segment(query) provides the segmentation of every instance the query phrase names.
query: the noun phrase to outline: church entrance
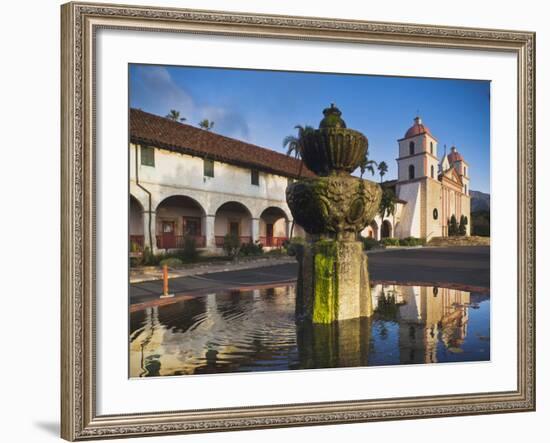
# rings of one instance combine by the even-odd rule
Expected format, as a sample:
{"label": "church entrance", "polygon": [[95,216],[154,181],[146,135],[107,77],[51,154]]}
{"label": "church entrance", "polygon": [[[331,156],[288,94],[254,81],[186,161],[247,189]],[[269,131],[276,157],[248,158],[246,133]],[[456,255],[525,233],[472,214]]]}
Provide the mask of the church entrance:
{"label": "church entrance", "polygon": [[384,220],[381,227],[381,238],[388,238],[392,236],[392,232],[391,225],[390,221]]}

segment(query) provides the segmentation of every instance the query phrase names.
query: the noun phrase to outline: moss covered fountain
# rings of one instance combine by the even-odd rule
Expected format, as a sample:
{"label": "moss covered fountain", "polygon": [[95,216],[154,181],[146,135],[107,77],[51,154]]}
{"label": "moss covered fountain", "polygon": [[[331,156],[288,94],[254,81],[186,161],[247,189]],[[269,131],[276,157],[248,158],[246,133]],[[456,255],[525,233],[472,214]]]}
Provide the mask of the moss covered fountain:
{"label": "moss covered fountain", "polygon": [[305,164],[318,177],[298,180],[287,187],[286,198],[294,219],[307,232],[305,244],[296,251],[299,264],[296,303],[297,316],[317,324],[327,324],[337,321],[372,316],[367,256],[363,253],[363,244],[358,239],[359,232],[369,224],[377,213],[382,193],[379,184],[350,175],[366,160],[368,153],[368,139],[360,132],[347,128],[339,109],[333,105],[323,111],[324,116],[317,130],[305,132],[302,137],[302,158]]}

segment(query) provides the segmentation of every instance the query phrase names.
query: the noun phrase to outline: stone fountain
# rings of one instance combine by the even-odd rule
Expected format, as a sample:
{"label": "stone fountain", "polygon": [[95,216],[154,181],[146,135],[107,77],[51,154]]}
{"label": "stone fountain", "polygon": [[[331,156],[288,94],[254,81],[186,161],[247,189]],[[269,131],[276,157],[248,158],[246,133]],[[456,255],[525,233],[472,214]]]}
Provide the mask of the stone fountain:
{"label": "stone fountain", "polygon": [[302,158],[305,164],[318,177],[301,179],[287,186],[286,198],[294,219],[307,232],[305,244],[295,249],[299,267],[296,300],[296,312],[298,318],[306,319],[318,324],[327,324],[337,321],[372,316],[372,310],[367,259],[362,242],[357,240],[359,233],[372,221],[378,210],[382,192],[379,184],[350,175],[368,156],[368,139],[360,132],[347,128],[339,109],[333,105],[323,111],[324,116],[317,130],[303,132],[302,140]]}

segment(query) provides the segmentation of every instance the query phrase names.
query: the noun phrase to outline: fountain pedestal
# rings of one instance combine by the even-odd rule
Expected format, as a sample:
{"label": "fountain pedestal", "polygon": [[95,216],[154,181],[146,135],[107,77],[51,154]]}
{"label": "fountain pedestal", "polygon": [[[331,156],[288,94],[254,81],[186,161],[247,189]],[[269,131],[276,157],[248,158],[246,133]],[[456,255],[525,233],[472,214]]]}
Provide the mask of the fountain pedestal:
{"label": "fountain pedestal", "polygon": [[308,132],[302,139],[303,150],[302,155],[304,162],[309,169],[317,173],[320,177],[303,179],[289,185],[286,192],[287,201],[295,220],[307,233],[306,243],[298,248],[297,257],[299,264],[296,311],[298,317],[308,319],[316,323],[323,324],[373,315],[370,293],[367,258],[363,251],[363,244],[358,240],[358,234],[374,217],[378,210],[382,191],[378,184],[349,175],[367,158],[367,138],[359,132],[346,128],[345,123],[340,117],[341,113],[335,106],[323,110],[325,116],[320,125],[320,129]]}
{"label": "fountain pedestal", "polygon": [[298,283],[297,291],[298,295],[297,312],[300,316],[310,317],[314,323],[329,323],[336,321],[371,316],[372,310],[367,261],[367,257],[363,252],[363,243],[356,241],[319,240],[306,243],[303,248],[300,260],[301,277]]}

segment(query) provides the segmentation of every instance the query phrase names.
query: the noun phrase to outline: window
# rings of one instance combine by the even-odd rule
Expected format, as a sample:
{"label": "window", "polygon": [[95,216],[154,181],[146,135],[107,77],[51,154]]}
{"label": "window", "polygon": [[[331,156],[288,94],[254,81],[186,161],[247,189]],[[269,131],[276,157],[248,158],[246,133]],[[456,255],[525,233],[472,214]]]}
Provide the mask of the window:
{"label": "window", "polygon": [[468,168],[464,167],[464,176],[467,176],[467,169]]}
{"label": "window", "polygon": [[433,154],[433,142],[430,142],[430,153]]}
{"label": "window", "polygon": [[468,192],[467,185],[465,185],[464,188],[464,193],[467,194]]}
{"label": "window", "polygon": [[254,170],[251,170],[251,184],[257,186],[259,186],[259,172],[260,171],[252,169]]}
{"label": "window", "polygon": [[214,160],[204,159],[203,163],[204,175],[206,177],[214,177]]}
{"label": "window", "polygon": [[434,178],[434,165],[431,165],[431,178]]}
{"label": "window", "polygon": [[201,235],[201,219],[193,217],[183,217],[183,231],[184,235],[192,236],[193,237]]}
{"label": "window", "polygon": [[414,165],[409,165],[408,171],[409,179],[414,179],[415,175],[415,170]]}
{"label": "window", "polygon": [[438,219],[438,210],[439,209],[435,208],[433,210],[433,219],[436,220]]}
{"label": "window", "polygon": [[155,165],[155,153],[154,148],[147,146],[140,146],[141,165],[154,167]]}
{"label": "window", "polygon": [[414,155],[415,151],[415,144],[412,140],[409,144],[409,155]]}

